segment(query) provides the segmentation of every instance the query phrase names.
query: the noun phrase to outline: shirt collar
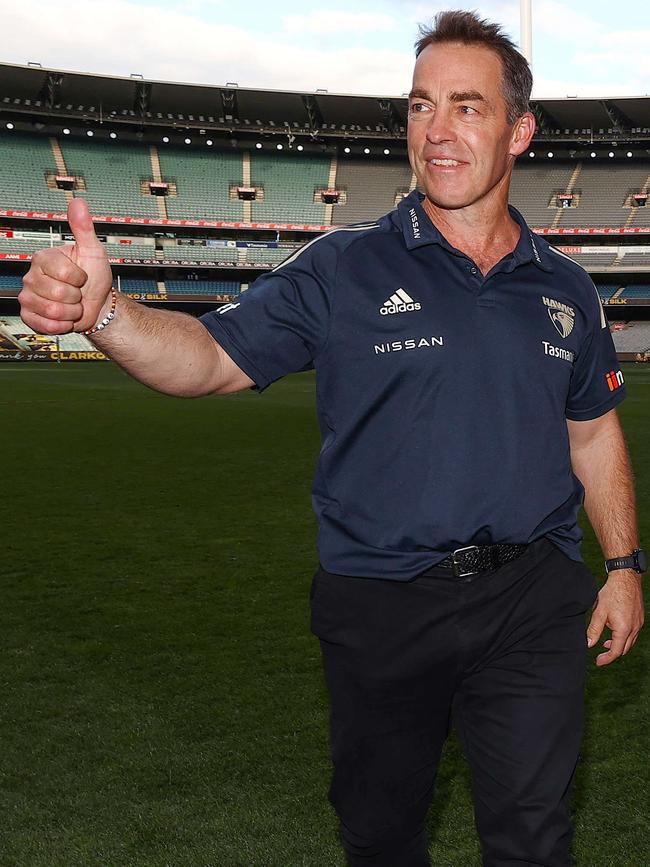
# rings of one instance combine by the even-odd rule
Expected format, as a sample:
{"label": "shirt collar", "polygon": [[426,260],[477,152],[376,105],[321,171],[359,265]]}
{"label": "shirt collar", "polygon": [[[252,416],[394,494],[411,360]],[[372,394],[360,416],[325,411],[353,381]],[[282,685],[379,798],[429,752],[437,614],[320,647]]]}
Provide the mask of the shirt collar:
{"label": "shirt collar", "polygon": [[[401,225],[406,245],[409,250],[429,244],[435,243],[452,251],[453,249],[425,212],[422,203],[424,196],[416,189],[403,199],[398,208]],[[509,211],[513,219],[519,224],[521,231],[519,240],[511,255],[514,267],[532,262],[542,270],[552,273],[553,267],[548,252],[542,248],[535,236],[518,210],[509,204]]]}

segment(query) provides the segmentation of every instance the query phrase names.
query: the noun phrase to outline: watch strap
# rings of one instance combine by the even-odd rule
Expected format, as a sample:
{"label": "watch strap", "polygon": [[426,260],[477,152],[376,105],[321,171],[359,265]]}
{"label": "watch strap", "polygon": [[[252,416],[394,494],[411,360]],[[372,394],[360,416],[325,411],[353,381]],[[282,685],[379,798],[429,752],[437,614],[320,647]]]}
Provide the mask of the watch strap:
{"label": "watch strap", "polygon": [[625,569],[631,569],[640,573],[646,572],[647,564],[645,553],[642,549],[635,549],[630,555],[608,559],[605,562],[605,567],[607,574],[613,571]]}

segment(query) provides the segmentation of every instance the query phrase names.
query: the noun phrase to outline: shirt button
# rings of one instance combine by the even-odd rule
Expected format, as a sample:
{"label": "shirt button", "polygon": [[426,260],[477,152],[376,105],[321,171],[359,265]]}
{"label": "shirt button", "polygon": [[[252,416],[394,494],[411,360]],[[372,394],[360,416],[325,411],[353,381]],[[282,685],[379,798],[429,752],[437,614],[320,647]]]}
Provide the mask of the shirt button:
{"label": "shirt button", "polygon": [[477,273],[477,268],[475,267],[471,267],[470,271],[473,275]]}

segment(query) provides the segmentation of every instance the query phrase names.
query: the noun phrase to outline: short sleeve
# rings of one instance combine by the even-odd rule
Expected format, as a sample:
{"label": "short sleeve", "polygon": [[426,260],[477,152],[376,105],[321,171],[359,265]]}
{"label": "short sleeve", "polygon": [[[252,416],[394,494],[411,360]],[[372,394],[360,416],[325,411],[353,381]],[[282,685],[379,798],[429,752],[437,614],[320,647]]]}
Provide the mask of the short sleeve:
{"label": "short sleeve", "polygon": [[626,395],[623,375],[620,369],[613,341],[601,301],[592,283],[594,303],[589,306],[590,326],[575,361],[571,379],[565,414],[570,420],[587,420],[597,418],[610,410],[622,401]]}
{"label": "short sleeve", "polygon": [[303,247],[286,262],[259,278],[233,302],[201,316],[200,320],[229,356],[255,382],[256,390],[261,391],[285,374],[313,368],[315,359],[327,341],[331,312],[331,296],[336,270],[336,250],[323,235]]}

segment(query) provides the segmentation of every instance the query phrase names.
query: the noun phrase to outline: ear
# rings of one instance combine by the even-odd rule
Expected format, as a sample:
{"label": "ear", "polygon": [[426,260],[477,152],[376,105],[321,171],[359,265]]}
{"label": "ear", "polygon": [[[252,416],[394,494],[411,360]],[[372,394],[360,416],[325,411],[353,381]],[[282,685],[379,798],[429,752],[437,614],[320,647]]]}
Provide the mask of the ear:
{"label": "ear", "polygon": [[531,112],[527,112],[519,118],[518,118],[513,127],[509,153],[514,156],[518,156],[524,152],[529,146],[536,129],[536,121],[534,116]]}

